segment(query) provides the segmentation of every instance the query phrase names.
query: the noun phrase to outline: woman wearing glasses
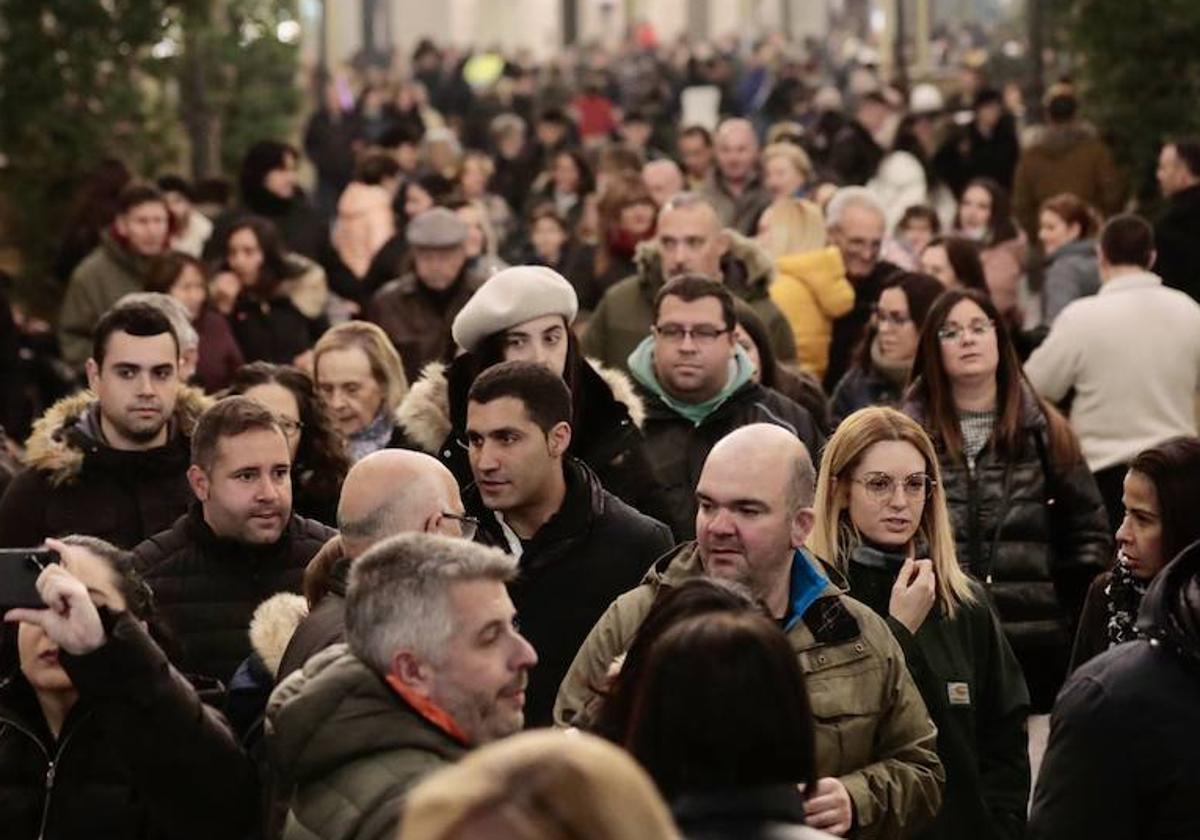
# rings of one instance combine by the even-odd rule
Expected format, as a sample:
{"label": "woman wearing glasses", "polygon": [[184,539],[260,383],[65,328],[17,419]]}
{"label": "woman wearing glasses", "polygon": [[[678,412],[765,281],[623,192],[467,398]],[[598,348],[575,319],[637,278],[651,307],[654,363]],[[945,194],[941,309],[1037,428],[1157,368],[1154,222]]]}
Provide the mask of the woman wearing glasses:
{"label": "woman wearing glasses", "polygon": [[850,594],[884,617],[904,650],[909,669],[938,728],[938,751],[946,770],[945,798],[935,825],[922,838],[1023,837],[1030,776],[1025,725],[1030,700],[1020,668],[981,585],[959,568],[934,445],[917,423],[894,409],[872,406],[846,417],[823,451],[814,507],[815,524],[807,544],[813,553],[830,561],[848,580]]}
{"label": "woman wearing glasses", "polygon": [[880,296],[867,330],[858,348],[852,365],[834,389],[831,399],[831,410],[835,424],[859,409],[874,405],[897,406],[900,401],[909,376],[917,350],[920,332],[931,306],[945,288],[933,276],[915,273],[901,273],[893,276],[882,284]]}
{"label": "woman wearing glasses", "polygon": [[1112,550],[1103,503],[1093,477],[1080,455],[1078,441],[1066,420],[1051,406],[1039,398],[1025,380],[1006,325],[991,300],[976,290],[949,290],[933,305],[922,332],[904,411],[922,424],[936,445],[960,566],[986,586],[1026,677],[1035,713],[1048,711],[1063,680],[1082,603],[1092,579],[1109,565]]}

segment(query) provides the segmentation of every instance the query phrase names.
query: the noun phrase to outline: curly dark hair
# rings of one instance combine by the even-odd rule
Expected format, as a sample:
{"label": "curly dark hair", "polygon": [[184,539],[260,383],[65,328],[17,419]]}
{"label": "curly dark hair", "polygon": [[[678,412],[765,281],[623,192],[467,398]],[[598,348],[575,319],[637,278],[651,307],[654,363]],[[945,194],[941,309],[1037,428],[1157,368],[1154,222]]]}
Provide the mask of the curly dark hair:
{"label": "curly dark hair", "polygon": [[261,385],[277,384],[287,389],[296,400],[302,425],[301,436],[292,473],[295,492],[294,507],[299,500],[332,500],[332,506],[335,511],[342,483],[351,465],[340,438],[330,425],[317,397],[312,380],[307,373],[295,367],[259,361],[245,365],[238,370],[228,391],[228,395],[244,395],[248,390]]}
{"label": "curly dark hair", "polygon": [[256,299],[267,300],[273,297],[283,281],[293,278],[303,273],[303,267],[288,255],[285,245],[275,224],[262,216],[246,215],[236,220],[225,232],[217,251],[220,261],[218,271],[232,271],[228,258],[230,240],[240,230],[249,230],[254,235],[262,253],[262,263],[255,286],[246,286],[244,290]]}

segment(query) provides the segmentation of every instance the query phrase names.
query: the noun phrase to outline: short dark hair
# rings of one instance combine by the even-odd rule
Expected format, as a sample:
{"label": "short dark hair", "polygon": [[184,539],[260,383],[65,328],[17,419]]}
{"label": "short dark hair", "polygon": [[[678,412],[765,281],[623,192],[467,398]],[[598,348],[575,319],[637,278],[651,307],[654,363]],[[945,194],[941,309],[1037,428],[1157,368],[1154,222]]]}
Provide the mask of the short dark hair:
{"label": "short dark hair", "polygon": [[156,183],[159,190],[164,193],[175,192],[182,194],[190,201],[194,201],[194,191],[192,185],[185,179],[181,176],[174,174],[166,174],[158,178]]}
{"label": "short dark hair", "polygon": [[711,132],[705,127],[698,125],[692,125],[683,129],[679,135],[680,139],[687,137],[692,137],[701,139],[706,147],[711,147],[713,143]]}
{"label": "short dark hair", "polygon": [[385,151],[378,149],[370,149],[358,158],[355,168],[354,179],[359,182],[370,185],[380,185],[385,179],[399,176],[401,172],[400,165],[392,155]]}
{"label": "short dark hair", "polygon": [[1070,121],[1075,117],[1078,110],[1078,101],[1072,93],[1060,93],[1050,98],[1046,107],[1047,115],[1052,122],[1061,123]]}
{"label": "short dark hair", "polygon": [[988,292],[986,277],[978,244],[962,236],[948,235],[933,237],[925,248],[942,247],[946,252],[948,261],[960,286]]}
{"label": "short dark hair", "polygon": [[218,445],[221,439],[257,430],[273,430],[285,436],[276,414],[258,401],[242,396],[228,396],[218,401],[202,413],[198,420],[191,439],[191,461],[207,472],[211,470],[216,457]]}
{"label": "short dark hair", "polygon": [[166,201],[164,195],[155,187],[149,184],[138,182],[134,182],[122,189],[117,198],[117,215],[125,214],[139,205],[150,203],[161,203],[166,209]]}
{"label": "short dark hair", "polygon": [[176,359],[180,353],[180,344],[179,337],[168,318],[161,309],[146,303],[138,303],[124,306],[117,306],[110,309],[101,316],[94,329],[93,336],[92,358],[98,367],[102,368],[106,354],[109,340],[113,333],[120,332],[139,337],[151,337],[163,334],[169,334],[176,348]]}
{"label": "short dark hair", "polygon": [[541,112],[537,118],[537,123],[548,123],[557,124],[565,128],[570,127],[570,119],[567,114],[563,109],[556,107],[548,107]]}
{"label": "short dark hair", "polygon": [[1155,247],[1153,229],[1143,218],[1133,214],[1120,214],[1109,219],[1102,229],[1100,237],[1100,249],[1109,265],[1131,265],[1147,268],[1151,265]]}
{"label": "short dark hair", "polygon": [[673,279],[663,285],[655,297],[653,307],[653,322],[657,324],[663,300],[669,296],[677,297],[686,302],[692,302],[707,297],[714,297],[720,304],[725,327],[730,330],[735,328],[737,321],[733,296],[723,284],[704,275],[688,274]]}
{"label": "short dark hair", "polygon": [[510,397],[522,401],[529,417],[547,435],[553,427],[560,423],[570,423],[572,412],[572,399],[570,391],[562,378],[535,362],[513,361],[499,364],[487,369],[477,377],[468,392],[468,401],[483,404],[505,397]]}
{"label": "short dark hair", "polygon": [[941,222],[937,213],[930,205],[916,204],[905,209],[896,226],[899,229],[903,230],[914,221],[923,221],[928,224],[933,234],[937,235],[941,230]]}
{"label": "short dark hair", "polygon": [[1174,147],[1176,154],[1186,167],[1192,176],[1200,178],[1200,136],[1191,135],[1183,137],[1171,138],[1163,145]]}

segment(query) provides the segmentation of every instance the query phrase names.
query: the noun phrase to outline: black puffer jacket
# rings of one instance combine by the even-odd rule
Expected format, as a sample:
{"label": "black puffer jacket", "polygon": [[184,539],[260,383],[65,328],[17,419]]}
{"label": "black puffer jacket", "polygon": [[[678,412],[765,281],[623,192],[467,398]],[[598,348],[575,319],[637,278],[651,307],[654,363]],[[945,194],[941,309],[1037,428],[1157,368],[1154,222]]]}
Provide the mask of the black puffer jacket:
{"label": "black puffer jacket", "polygon": [[748,381],[698,425],[672,410],[656,395],[646,389],[642,391],[646,406],[646,416],[643,431],[654,474],[663,485],[669,510],[667,522],[679,542],[694,539],[696,508],[694,492],[707,456],[718,440],[738,428],[755,423],[770,423],[789,429],[806,445],[814,463],[818,463],[825,440],[812,416],[807,410],[770,389]]}
{"label": "black puffer jacket", "polygon": [[832,840],[832,835],[804,826],[805,802],[802,793],[795,784],[778,784],[734,790],[711,791],[681,795],[670,803],[672,812],[686,840]]}
{"label": "black puffer jacket", "polygon": [[[1082,458],[1067,470],[1053,465],[1047,420],[1031,392],[1026,390],[1022,406],[1024,439],[1017,457],[1003,458],[989,445],[978,457],[973,475],[963,463],[940,456],[940,467],[960,564],[987,588],[1027,679],[1034,712],[1048,711],[1064,679],[1076,627],[1086,592],[1093,578],[1109,566],[1113,555],[1104,506],[1095,481]],[[908,402],[904,411],[927,427],[925,406]]]}
{"label": "black puffer jacket", "polygon": [[135,562],[153,589],[167,628],[174,633],[181,648],[179,665],[184,672],[220,680],[226,684],[251,650],[247,629],[255,608],[270,596],[281,591],[300,593],[304,570],[309,560],[336,532],[320,523],[292,515],[280,540],[270,546],[249,546],[218,538],[206,524],[199,506],[195,505],[169,529],[150,538],[134,549]]}
{"label": "black puffer jacket", "polygon": [[[645,514],[665,521],[668,511],[666,498],[654,475],[639,427],[643,422],[644,406],[627,375],[589,361],[577,363],[573,393],[574,417],[569,454],[583,461],[595,472],[604,488]],[[449,367],[438,362],[426,366],[397,411],[398,446],[434,455],[453,473],[462,489],[473,483],[466,447],[466,418],[473,360],[469,354],[462,354]]]}
{"label": "black puffer jacket", "polygon": [[[578,460],[564,460],[566,495],[561,509],[529,540],[525,540],[517,579],[508,586],[523,634],[538,652],[539,660],[529,677],[525,716],[527,726],[551,726],[553,706],[560,685],[588,633],[616,598],[637,586],[656,559],[672,548],[672,537],[666,525],[636,511],[603,488],[594,473]],[[510,546],[494,515],[484,505],[474,485],[463,495],[466,508],[483,525],[475,540],[510,551]]]}
{"label": "black puffer jacket", "polygon": [[56,741],[48,729],[32,688],[19,672],[0,686],[0,834],[7,840],[127,840],[248,837],[257,816],[258,786],[252,762],[242,753],[221,717],[201,704],[192,687],[173,669],[140,625],[126,614],[102,612],[109,638],[99,650],[79,658],[63,653],[60,661],[80,695]]}
{"label": "black puffer jacket", "polygon": [[831,410],[835,426],[851,414],[865,407],[872,406],[896,406],[903,396],[903,385],[895,383],[873,367],[867,368],[856,365],[846,372],[834,390],[831,399]]}
{"label": "black puffer jacket", "polygon": [[1199,542],[1186,549],[1154,579],[1143,600],[1138,625],[1148,638],[1116,646],[1085,664],[1071,678],[1058,699],[1052,718],[1049,740],[1034,796],[1027,836],[1033,840],[1056,840],[1060,838],[1185,840],[1200,837],[1200,699],[1200,546]]}

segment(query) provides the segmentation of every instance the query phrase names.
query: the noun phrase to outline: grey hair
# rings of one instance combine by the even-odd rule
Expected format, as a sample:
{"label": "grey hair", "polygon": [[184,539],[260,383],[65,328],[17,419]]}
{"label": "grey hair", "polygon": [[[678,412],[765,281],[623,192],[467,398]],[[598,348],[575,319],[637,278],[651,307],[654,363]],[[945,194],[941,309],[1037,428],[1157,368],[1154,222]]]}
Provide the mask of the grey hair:
{"label": "grey hair", "polygon": [[380,674],[387,674],[397,651],[409,651],[435,663],[456,627],[449,606],[449,590],[452,583],[485,580],[505,583],[516,577],[517,559],[497,549],[441,535],[412,533],[394,536],[374,546],[351,564],[345,607],[346,636],[350,651]]}
{"label": "grey hair", "polygon": [[178,339],[181,353],[196,350],[199,345],[199,335],[192,325],[186,307],[177,299],[167,294],[155,292],[132,292],[124,295],[117,301],[114,308],[136,305],[149,305],[160,311],[169,320]]}
{"label": "grey hair", "polygon": [[795,455],[792,460],[791,469],[788,482],[787,497],[789,510],[793,513],[801,508],[813,506],[815,498],[816,480],[816,472],[814,464],[806,446],[801,444],[802,453]]}
{"label": "grey hair", "polygon": [[830,200],[826,210],[826,223],[829,228],[839,226],[846,211],[852,207],[859,207],[875,213],[881,220],[886,219],[886,212],[878,197],[868,188],[860,186],[850,186],[839,189]]}

